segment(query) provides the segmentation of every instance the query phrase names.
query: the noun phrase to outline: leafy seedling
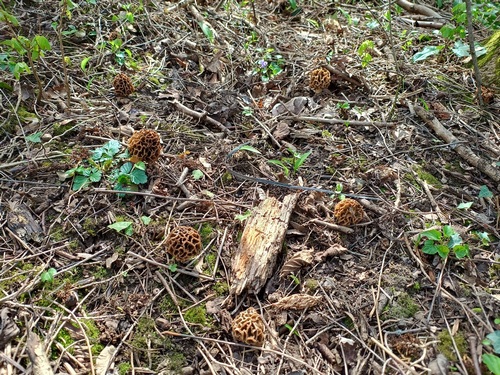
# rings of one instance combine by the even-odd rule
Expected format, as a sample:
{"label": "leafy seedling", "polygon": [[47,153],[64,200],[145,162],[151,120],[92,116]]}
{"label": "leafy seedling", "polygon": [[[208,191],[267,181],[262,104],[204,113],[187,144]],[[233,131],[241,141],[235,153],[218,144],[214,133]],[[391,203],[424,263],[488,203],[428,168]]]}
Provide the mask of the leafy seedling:
{"label": "leafy seedling", "polygon": [[312,151],[309,151],[305,153],[300,153],[296,151],[289,147],[288,150],[292,155],[292,157],[284,157],[280,160],[273,159],[268,161],[268,163],[279,167],[282,169],[283,173],[286,177],[290,177],[290,170],[292,170],[294,174],[297,173],[308,157],[311,155]]}
{"label": "leafy seedling", "polygon": [[252,212],[249,210],[248,210],[243,213],[244,214],[239,214],[235,216],[235,219],[240,221],[241,222],[245,221],[246,220],[251,216]]}
{"label": "leafy seedling", "polygon": [[41,137],[43,134],[43,132],[37,132],[35,133],[34,133],[25,137],[26,140],[33,143],[41,143]]}
{"label": "leafy seedling", "polygon": [[445,225],[441,230],[433,229],[424,231],[419,234],[417,238],[417,244],[424,238],[426,238],[423,244],[422,250],[424,253],[433,255],[438,254],[442,259],[447,258],[450,252],[453,251],[456,257],[460,259],[470,255],[468,244],[463,244],[461,236],[449,225]]}
{"label": "leafy seedling", "polygon": [[195,170],[193,170],[192,175],[193,177],[196,181],[202,179],[204,177],[204,173],[201,170],[197,169]]}
{"label": "leafy seedling", "polygon": [[[490,354],[484,353],[482,357],[483,362],[494,375],[500,375],[500,357],[494,354]],[[497,330],[487,335],[485,340],[482,341],[483,345],[492,346],[493,350],[496,354],[500,354],[500,331]]]}
{"label": "leafy seedling", "polygon": [[[120,167],[120,168],[113,170],[110,176],[110,181],[115,183],[114,190],[125,191],[138,191],[138,185],[146,183],[148,179],[145,171],[146,167],[144,162],[139,162],[135,163],[127,162]],[[125,194],[120,193],[118,196],[122,198]]]}
{"label": "leafy seedling", "polygon": [[122,230],[127,236],[131,236],[133,233],[133,222],[127,221],[120,221],[112,224],[108,225],[108,228],[116,230],[119,234]]}
{"label": "leafy seedling", "polygon": [[145,225],[149,225],[151,221],[151,218],[147,216],[141,216],[141,218],[140,218],[143,224]]}
{"label": "leafy seedling", "polygon": [[53,282],[55,276],[57,272],[55,268],[49,268],[48,270],[43,272],[40,277],[41,281],[44,283],[49,283]]}

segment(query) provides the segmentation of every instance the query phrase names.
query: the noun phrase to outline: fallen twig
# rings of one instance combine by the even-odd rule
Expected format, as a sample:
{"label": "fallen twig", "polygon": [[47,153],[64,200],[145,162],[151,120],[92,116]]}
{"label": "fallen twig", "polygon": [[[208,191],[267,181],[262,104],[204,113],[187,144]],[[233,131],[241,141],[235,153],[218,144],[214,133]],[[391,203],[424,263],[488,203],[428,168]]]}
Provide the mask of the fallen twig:
{"label": "fallen twig", "polygon": [[185,106],[177,100],[173,100],[171,103],[180,111],[187,115],[188,115],[200,121],[204,121],[211,125],[215,126],[221,130],[225,133],[229,133],[231,131],[221,123],[212,118],[208,116],[208,113],[204,111],[202,112],[198,112],[189,108]]}
{"label": "fallen twig", "polygon": [[459,144],[459,140],[448,130],[443,126],[440,122],[432,113],[427,111],[422,107],[415,105],[414,108],[416,114],[432,129],[433,129],[437,136],[446,142],[452,144],[452,148],[466,161],[473,166],[478,168],[479,170],[487,175],[496,182],[500,182],[500,171],[496,169],[489,163],[475,154],[471,149],[463,145]]}

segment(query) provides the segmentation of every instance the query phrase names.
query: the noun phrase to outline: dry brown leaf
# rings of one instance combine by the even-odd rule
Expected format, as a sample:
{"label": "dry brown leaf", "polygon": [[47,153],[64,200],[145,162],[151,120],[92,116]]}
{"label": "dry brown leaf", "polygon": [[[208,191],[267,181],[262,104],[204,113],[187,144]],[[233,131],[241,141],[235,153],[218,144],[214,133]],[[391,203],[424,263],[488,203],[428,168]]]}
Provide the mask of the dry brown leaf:
{"label": "dry brown leaf", "polygon": [[104,348],[96,359],[96,374],[99,375],[106,375],[107,373],[108,368],[110,367],[113,360],[116,349],[113,345],[111,345]]}
{"label": "dry brown leaf", "polygon": [[322,261],[328,257],[329,256],[338,256],[344,254],[347,250],[348,249],[339,244],[333,244],[333,245],[323,252],[317,253],[315,257],[316,262],[317,261]]}
{"label": "dry brown leaf", "polygon": [[309,250],[304,250],[294,254],[288,261],[286,261],[281,270],[280,274],[280,278],[284,278],[289,274],[297,271],[304,267],[313,264],[313,258],[314,248]]}
{"label": "dry brown leaf", "polygon": [[323,298],[320,296],[313,296],[306,294],[295,294],[283,298],[272,306],[285,310],[283,309],[301,310],[313,307],[317,305]]}

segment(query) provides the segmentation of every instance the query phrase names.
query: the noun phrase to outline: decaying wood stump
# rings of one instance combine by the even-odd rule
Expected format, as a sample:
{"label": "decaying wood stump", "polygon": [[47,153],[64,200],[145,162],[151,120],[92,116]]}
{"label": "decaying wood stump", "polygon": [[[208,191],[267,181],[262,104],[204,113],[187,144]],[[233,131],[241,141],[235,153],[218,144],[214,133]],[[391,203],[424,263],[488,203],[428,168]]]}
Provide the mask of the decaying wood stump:
{"label": "decaying wood stump", "polygon": [[241,294],[245,289],[252,293],[258,293],[265,284],[274,271],[277,257],[281,250],[290,217],[298,198],[298,193],[286,195],[282,203],[272,197],[265,199],[255,210],[253,214],[248,220],[242,235],[240,243],[232,263],[232,274],[231,293],[237,295]]}

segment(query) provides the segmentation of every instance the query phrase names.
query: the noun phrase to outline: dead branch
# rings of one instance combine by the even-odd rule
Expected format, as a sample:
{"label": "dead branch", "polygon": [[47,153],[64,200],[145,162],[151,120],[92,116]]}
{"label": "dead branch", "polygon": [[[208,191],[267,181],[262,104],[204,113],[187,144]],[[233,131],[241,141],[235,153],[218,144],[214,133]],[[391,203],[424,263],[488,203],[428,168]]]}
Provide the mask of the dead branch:
{"label": "dead branch", "polygon": [[431,9],[424,5],[411,3],[410,1],[404,0],[396,0],[396,4],[400,6],[408,12],[420,14],[439,19],[443,18],[440,14]]}
{"label": "dead branch", "polygon": [[221,130],[225,133],[230,133],[229,129],[219,122],[212,118],[208,116],[208,113],[204,111],[202,112],[198,112],[189,108],[185,106],[177,100],[174,100],[170,103],[174,104],[177,109],[185,114],[190,116],[200,121],[204,121],[211,125],[215,126]]}
{"label": "dead branch", "polygon": [[444,127],[436,117],[432,113],[427,111],[422,107],[418,106],[414,106],[415,112],[436,134],[439,138],[453,146],[455,151],[466,161],[473,166],[478,168],[482,172],[498,183],[500,182],[500,171],[494,168],[490,163],[476,155],[471,149],[466,146],[459,144],[459,140],[448,130]]}

